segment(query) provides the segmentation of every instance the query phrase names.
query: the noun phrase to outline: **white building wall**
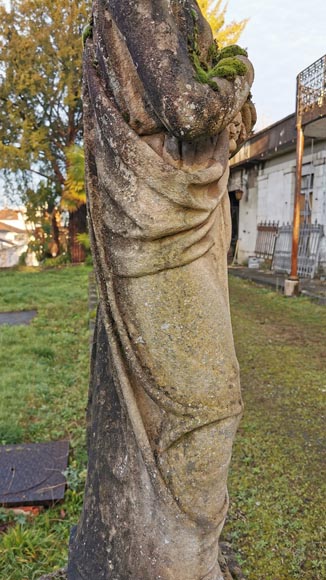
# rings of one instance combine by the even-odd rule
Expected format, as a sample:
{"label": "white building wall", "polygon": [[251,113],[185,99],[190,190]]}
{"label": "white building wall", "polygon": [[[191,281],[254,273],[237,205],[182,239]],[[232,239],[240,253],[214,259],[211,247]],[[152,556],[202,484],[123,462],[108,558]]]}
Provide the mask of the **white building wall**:
{"label": "white building wall", "polygon": [[325,158],[316,159],[314,163],[314,175],[315,173],[314,182],[313,201],[312,210],[312,220],[324,225],[326,231],[326,158]]}
{"label": "white building wall", "polygon": [[264,168],[260,170],[258,177],[258,198],[257,223],[268,221],[275,221],[281,224],[292,220],[293,210],[293,197],[295,185],[295,167],[293,164],[293,159],[289,158],[280,163],[276,164],[273,162],[266,162]]}
{"label": "white building wall", "polygon": [[258,188],[256,178],[253,182],[249,175],[246,175],[244,194],[239,205],[239,226],[238,249],[238,254],[237,258],[239,263],[242,263],[247,260],[249,256],[253,254],[252,248],[255,248],[257,224],[257,207],[258,203],[257,200]]}
{"label": "white building wall", "polygon": [[[30,238],[30,234],[25,217],[26,212],[23,209],[16,211],[16,219],[11,219],[1,218],[1,223],[13,228],[17,228],[21,232],[3,231],[1,233],[1,238],[3,242],[0,241],[0,268],[9,268],[18,265],[20,257],[23,253],[26,253],[26,265],[31,266],[38,266],[39,264],[35,254],[28,251],[28,242]],[[7,245],[4,241],[10,242]]]}
{"label": "white building wall", "polygon": [[[244,195],[240,202],[239,215],[239,234],[238,257],[239,263],[244,263],[250,256],[254,255],[257,233],[257,225],[263,221],[275,221],[281,224],[293,221],[293,204],[295,188],[296,168],[296,155],[294,150],[289,153],[261,163],[259,168],[252,168],[247,171],[236,168],[232,170],[232,174],[229,186],[230,191],[239,188],[244,190]],[[312,210],[311,220],[323,225],[326,233],[326,141],[306,150],[303,160],[303,173],[310,171],[314,173],[314,180]]]}
{"label": "white building wall", "polygon": [[16,266],[19,262],[19,259],[22,253],[27,251],[28,247],[26,243],[26,245],[3,248],[0,248],[0,268],[8,268]]}
{"label": "white building wall", "polygon": [[17,215],[16,219],[1,219],[1,222],[12,227],[26,231],[27,229],[26,222],[22,211],[18,210],[20,211],[17,211]]}
{"label": "white building wall", "polygon": [[1,232],[0,251],[0,268],[7,268],[15,266],[19,263],[19,258],[22,253],[27,252],[28,246],[28,235],[23,233],[18,235],[13,232]]}

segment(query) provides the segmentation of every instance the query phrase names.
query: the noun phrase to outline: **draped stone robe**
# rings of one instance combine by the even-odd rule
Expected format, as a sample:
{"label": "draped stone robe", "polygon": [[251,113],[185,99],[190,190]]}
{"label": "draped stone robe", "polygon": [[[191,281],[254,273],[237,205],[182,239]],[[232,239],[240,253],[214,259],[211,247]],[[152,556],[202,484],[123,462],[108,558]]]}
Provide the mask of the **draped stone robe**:
{"label": "draped stone robe", "polygon": [[187,44],[196,24],[200,49],[206,53],[212,41],[211,32],[194,1],[113,1],[96,0],[93,5],[93,36],[86,41],[84,107],[87,187],[91,236],[100,298],[93,349],[88,414],[88,473],[82,517],[71,539],[68,580],[223,580],[218,561],[218,541],[228,507],[226,481],[232,443],[242,410],[237,361],[235,357],[229,311],[226,256],[230,240],[230,214],[227,191],[229,146],[227,125],[246,102],[253,75],[250,63],[244,58],[249,73],[231,82],[218,78],[219,92],[196,82]]}

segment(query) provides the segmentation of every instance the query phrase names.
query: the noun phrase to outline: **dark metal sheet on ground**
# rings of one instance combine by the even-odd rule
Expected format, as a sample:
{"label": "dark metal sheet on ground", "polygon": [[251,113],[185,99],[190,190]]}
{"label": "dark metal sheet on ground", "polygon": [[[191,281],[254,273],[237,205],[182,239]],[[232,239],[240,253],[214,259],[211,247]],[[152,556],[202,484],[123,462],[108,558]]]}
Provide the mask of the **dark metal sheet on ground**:
{"label": "dark metal sheet on ground", "polygon": [[0,505],[10,507],[22,505],[48,505],[63,499],[66,485],[66,480],[63,473],[67,467],[69,451],[69,441],[59,441],[46,443],[11,445],[0,446]]}
{"label": "dark metal sheet on ground", "polygon": [[12,326],[17,325],[27,325],[35,318],[37,314],[37,310],[31,310],[27,311],[23,311],[5,312],[0,312],[0,325],[8,325]]}

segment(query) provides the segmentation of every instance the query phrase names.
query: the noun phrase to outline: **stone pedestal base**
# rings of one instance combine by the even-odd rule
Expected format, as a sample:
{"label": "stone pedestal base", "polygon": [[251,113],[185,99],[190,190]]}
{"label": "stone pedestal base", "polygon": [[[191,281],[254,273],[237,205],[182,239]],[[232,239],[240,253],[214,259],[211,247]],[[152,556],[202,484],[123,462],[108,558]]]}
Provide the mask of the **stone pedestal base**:
{"label": "stone pedestal base", "polygon": [[[219,561],[221,568],[223,574],[224,580],[245,580],[241,570],[236,561],[235,555],[232,550],[230,544],[223,542],[221,546],[222,551],[219,556]],[[48,575],[42,576],[39,580],[67,580],[67,570],[68,569],[64,568]]]}
{"label": "stone pedestal base", "polygon": [[299,280],[286,279],[284,283],[284,295],[287,297],[299,296]]}
{"label": "stone pedestal base", "polygon": [[221,542],[220,547],[219,561],[222,572],[224,576],[224,580],[246,580],[237,562],[235,553],[233,551],[230,544],[227,542]]}

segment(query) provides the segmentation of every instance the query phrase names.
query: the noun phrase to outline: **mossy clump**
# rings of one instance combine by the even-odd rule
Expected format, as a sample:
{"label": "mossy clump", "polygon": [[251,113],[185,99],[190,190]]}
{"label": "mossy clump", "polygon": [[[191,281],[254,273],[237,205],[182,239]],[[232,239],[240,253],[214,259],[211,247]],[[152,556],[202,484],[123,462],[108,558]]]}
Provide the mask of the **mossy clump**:
{"label": "mossy clump", "polygon": [[208,57],[207,61],[211,64],[212,67],[216,66],[222,59],[240,56],[248,57],[248,54],[246,50],[242,48],[238,45],[232,45],[225,47],[220,50],[217,42],[215,38],[213,42],[210,46],[208,50]]}
{"label": "mossy clump", "polygon": [[89,18],[87,23],[83,29],[82,34],[82,44],[84,48],[88,38],[92,38],[93,32],[93,17],[92,14]]}
{"label": "mossy clump", "polygon": [[196,73],[195,77],[198,82],[209,85],[213,90],[218,91],[218,86],[213,77],[224,78],[228,80],[232,80],[237,76],[244,76],[247,71],[247,66],[236,57],[243,56],[247,57],[248,55],[246,50],[237,45],[231,45],[220,50],[215,38],[209,48],[205,57],[201,53],[199,46],[198,13],[191,9],[191,15],[193,23],[193,34],[188,36],[188,50]]}
{"label": "mossy clump", "polygon": [[225,78],[231,80],[235,78],[235,76],[244,76],[247,71],[246,65],[235,57],[229,57],[227,58],[223,58],[214,68],[210,69],[209,74],[210,78],[214,77],[218,77]]}
{"label": "mossy clump", "polygon": [[220,59],[214,66],[210,67],[205,66],[200,60],[198,55],[195,53],[191,56],[196,73],[196,80],[203,84],[207,84],[215,90],[218,90],[218,86],[213,77],[225,78],[228,80],[232,80],[237,76],[244,76],[247,71],[246,65],[241,61],[235,57],[229,57]]}
{"label": "mossy clump", "polygon": [[207,84],[214,90],[218,90],[218,86],[215,81],[214,81],[210,75],[210,70],[203,67],[197,54],[193,52],[192,59],[193,63],[196,73],[196,77],[195,77],[197,81],[203,84]]}
{"label": "mossy clump", "polygon": [[238,45],[232,45],[224,48],[220,50],[217,56],[218,56],[218,61],[223,60],[221,59],[239,56],[243,56],[248,57],[248,54],[246,50],[242,48]]}

